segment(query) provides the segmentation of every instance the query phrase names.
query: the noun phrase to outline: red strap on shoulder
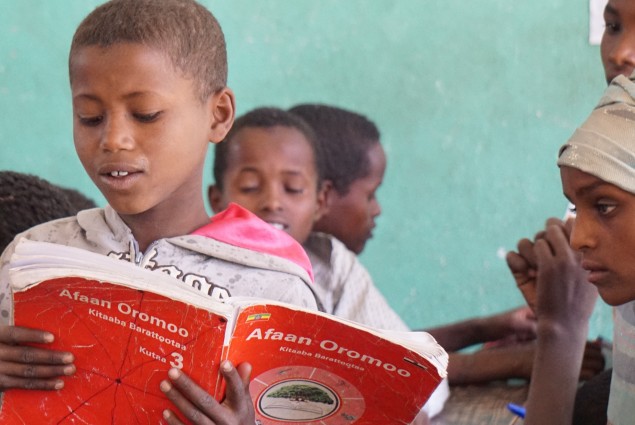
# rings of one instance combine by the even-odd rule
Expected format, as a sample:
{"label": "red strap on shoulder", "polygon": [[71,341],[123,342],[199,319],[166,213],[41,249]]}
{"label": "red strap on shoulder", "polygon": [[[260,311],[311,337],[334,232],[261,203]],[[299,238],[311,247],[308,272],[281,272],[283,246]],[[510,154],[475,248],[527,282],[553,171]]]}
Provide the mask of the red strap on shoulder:
{"label": "red strap on shoulder", "polygon": [[312,266],[308,257],[302,246],[287,233],[270,225],[246,209],[234,203],[230,203],[227,209],[213,216],[210,223],[196,230],[192,234],[208,237],[231,245],[284,258],[293,262],[308,272],[309,276],[313,280]]}

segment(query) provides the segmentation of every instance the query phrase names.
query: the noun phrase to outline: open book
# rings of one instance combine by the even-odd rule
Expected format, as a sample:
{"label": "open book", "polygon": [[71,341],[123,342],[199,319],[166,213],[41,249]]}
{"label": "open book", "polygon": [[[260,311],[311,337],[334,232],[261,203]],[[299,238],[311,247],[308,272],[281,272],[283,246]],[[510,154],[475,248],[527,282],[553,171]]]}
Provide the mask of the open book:
{"label": "open book", "polygon": [[5,392],[0,417],[2,424],[46,423],[133,424],[159,423],[162,411],[172,405],[158,388],[170,367],[180,368],[220,401],[225,388],[219,374],[219,363],[227,357],[235,364],[247,361],[253,365],[250,390],[259,424],[409,424],[446,374],[447,353],[426,333],[387,333],[370,329],[329,315],[263,299],[235,297],[223,300],[215,300],[162,273],[145,270],[130,263],[70,247],[22,240],[17,246],[10,264],[10,280],[13,290],[15,325],[47,330],[55,335],[55,342],[45,347],[74,353],[77,371],[74,376],[64,377],[65,387],[58,391],[36,391],[12,390]]}

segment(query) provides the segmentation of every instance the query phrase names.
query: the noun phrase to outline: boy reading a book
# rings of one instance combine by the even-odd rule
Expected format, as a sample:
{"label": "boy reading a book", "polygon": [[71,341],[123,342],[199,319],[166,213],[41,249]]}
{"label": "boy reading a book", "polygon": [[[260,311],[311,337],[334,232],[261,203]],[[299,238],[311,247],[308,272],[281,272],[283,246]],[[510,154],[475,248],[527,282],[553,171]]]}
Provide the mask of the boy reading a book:
{"label": "boy reading a book", "polygon": [[[74,140],[77,153],[86,171],[108,201],[106,208],[82,211],[77,216],[38,226],[16,237],[67,245],[118,258],[152,270],[162,271],[176,277],[184,285],[192,286],[193,279],[202,296],[219,298],[237,295],[259,296],[315,309],[315,299],[308,285],[309,273],[288,259],[191,233],[209,224],[202,195],[202,173],[208,144],[222,140],[234,121],[234,94],[226,85],[227,62],[224,38],[220,26],[210,12],[193,0],[113,0],[98,7],[81,22],[73,38],[69,58],[69,71],[72,95]],[[28,347],[29,343],[48,343],[55,337],[47,332],[2,325],[0,329],[0,390],[15,388],[46,390],[62,389],[64,382],[60,377],[74,373],[73,354]],[[249,366],[224,363],[220,369],[227,382],[227,398],[221,405],[203,391],[182,372],[173,369],[160,387],[187,418],[197,423],[254,424],[254,411],[248,391]],[[2,255],[0,307],[5,324],[10,325],[12,317],[7,265],[15,245],[15,241]],[[215,221],[231,236],[232,223],[241,223],[241,213],[235,210]],[[173,412],[165,410],[167,423],[180,423]],[[264,233],[271,228],[263,223]]]}

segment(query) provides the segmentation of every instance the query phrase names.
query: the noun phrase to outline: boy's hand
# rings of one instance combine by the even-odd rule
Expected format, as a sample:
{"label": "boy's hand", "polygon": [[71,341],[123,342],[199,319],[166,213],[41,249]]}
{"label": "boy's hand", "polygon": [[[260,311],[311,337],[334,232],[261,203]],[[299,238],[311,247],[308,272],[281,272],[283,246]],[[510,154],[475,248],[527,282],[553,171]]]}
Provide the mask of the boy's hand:
{"label": "boy's hand", "polygon": [[597,341],[587,341],[585,348],[583,360],[581,368],[580,379],[584,381],[588,380],[595,376],[604,370],[605,366],[605,359],[602,353],[601,342]]}
{"label": "boy's hand", "polygon": [[[559,227],[566,239],[566,246],[561,249],[567,254],[577,255],[569,245],[569,237],[572,224],[571,220],[564,222],[556,218],[549,218],[546,223],[545,229],[538,232],[534,237],[533,241],[526,238],[520,240],[517,245],[517,252],[510,251],[506,257],[507,264],[515,279],[518,287],[526,301],[528,306],[535,312],[537,297],[537,280],[539,271],[538,260],[535,245],[539,240],[544,242],[547,235],[547,229],[551,226]],[[542,259],[548,262],[554,259]]]}
{"label": "boy's hand", "polygon": [[536,288],[537,266],[534,250],[534,243],[528,239],[524,238],[519,241],[517,245],[518,252],[509,251],[506,257],[507,264],[515,280],[518,287],[530,308],[535,312],[536,294]]}
{"label": "boy's hand", "polygon": [[53,343],[54,336],[48,332],[16,326],[0,326],[0,392],[14,388],[40,390],[58,390],[64,387],[64,382],[58,377],[71,375],[76,371],[73,364],[74,356],[70,353],[21,345],[28,343]]}
{"label": "boy's hand", "polygon": [[539,321],[544,319],[556,323],[586,323],[592,313],[598,293],[596,287],[588,282],[587,273],[581,266],[581,255],[572,249],[569,244],[570,226],[557,219],[550,219],[547,223],[544,237],[535,241],[534,249],[537,261],[536,308],[535,312]]}
{"label": "boy's hand", "polygon": [[[177,369],[171,369],[168,374],[171,382],[165,381],[161,382],[161,389],[187,419],[195,424],[234,425],[255,424],[255,415],[253,405],[249,392],[249,376],[251,372],[251,365],[243,362],[235,369],[229,361],[221,363],[221,372],[226,382],[226,396],[222,403],[218,403],[213,396],[206,392],[181,371]],[[171,410],[165,410],[164,418],[168,424],[173,425],[183,424]]]}
{"label": "boy's hand", "polygon": [[513,343],[532,340],[536,338],[537,322],[535,315],[529,306],[523,306],[488,317],[484,319],[485,323],[483,327],[487,330],[488,336],[488,340],[497,345],[503,345],[507,343]]}

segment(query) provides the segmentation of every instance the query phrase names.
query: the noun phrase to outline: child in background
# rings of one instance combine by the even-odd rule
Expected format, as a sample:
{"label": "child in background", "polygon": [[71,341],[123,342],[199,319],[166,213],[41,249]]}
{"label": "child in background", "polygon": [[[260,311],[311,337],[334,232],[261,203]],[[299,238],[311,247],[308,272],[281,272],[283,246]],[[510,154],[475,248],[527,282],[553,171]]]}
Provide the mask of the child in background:
{"label": "child in background", "polygon": [[[255,251],[191,233],[209,224],[202,193],[202,175],[208,146],[224,138],[234,119],[234,95],[226,85],[227,64],[224,37],[218,22],[208,10],[192,0],[113,0],[98,7],[83,20],[74,34],[69,57],[69,71],[73,110],[73,132],[76,151],[86,171],[108,201],[106,208],[81,211],[76,217],[62,219],[32,228],[18,237],[67,245],[119,258],[148,269],[169,271],[178,278],[196,275],[200,280],[201,297],[258,296],[315,308],[315,299],[308,285],[308,273],[297,274],[297,265],[284,258]],[[65,383],[60,377],[74,373],[73,354],[33,348],[27,344],[51,342],[55,336],[47,332],[11,326],[0,326],[0,391],[15,388],[59,391]],[[160,388],[184,416],[197,423],[254,424],[254,412],[248,389],[250,365],[221,364],[221,372],[227,383],[226,399],[219,404],[179,369],[171,369]],[[16,244],[12,243],[3,253],[0,264],[0,306],[10,319],[12,307],[7,265]],[[163,416],[169,424],[181,423],[173,411],[166,409]],[[231,229],[232,214],[218,218],[231,220],[223,226]]]}
{"label": "child in background", "polygon": [[[288,233],[305,247],[315,271],[315,290],[326,312],[333,313],[331,288],[344,289],[346,283],[363,286],[363,292],[375,310],[375,319],[372,323],[362,322],[383,329],[407,331],[407,327],[390,307],[374,286],[368,274],[355,255],[330,235],[312,232],[313,224],[324,212],[324,188],[322,182],[322,155],[312,130],[302,119],[284,110],[276,108],[257,108],[238,118],[224,141],[215,146],[214,165],[213,171],[215,182],[208,190],[210,204],[215,212],[223,211],[233,202],[246,208],[271,225]],[[426,406],[425,414],[435,415],[445,398],[443,386]]]}
{"label": "child in background", "polygon": [[[302,117],[314,130],[321,148],[325,155],[325,178],[333,186],[326,194],[327,212],[316,223],[314,230],[334,235],[353,251],[358,253],[362,251],[374,228],[374,219],[382,212],[375,194],[382,181],[386,164],[385,154],[381,146],[379,132],[374,124],[365,117],[354,112],[332,106],[315,104],[306,104],[293,107],[289,111]],[[513,310],[482,318],[477,318],[425,330],[433,335],[450,354],[448,377],[450,384],[458,385],[512,378],[528,379],[531,373],[534,349],[533,343],[513,344],[466,354],[454,352],[475,344],[498,340],[525,341],[533,339],[535,335],[535,320],[529,308],[522,307]],[[603,365],[599,348],[590,344],[580,376],[585,379],[596,374]],[[346,299],[342,298],[336,305],[334,313],[364,323],[376,313],[373,308],[352,315],[343,303]],[[358,305],[364,306],[364,292],[357,292],[356,284],[349,284],[333,293],[347,293],[348,300],[357,300]],[[314,274],[319,275],[319,267],[314,263]]]}
{"label": "child in background", "polygon": [[607,88],[597,107],[560,150],[558,161],[564,194],[576,207],[576,218],[566,226],[558,221],[550,221],[543,235],[514,255],[524,257],[534,256],[538,271],[520,283],[533,289],[524,293],[535,294],[535,306],[538,322],[538,351],[527,404],[526,424],[554,424],[571,423],[573,404],[576,388],[572,372],[580,362],[582,343],[588,331],[588,322],[598,293],[607,304],[614,306],[614,327],[613,368],[607,416],[611,425],[631,424],[635,415],[635,380],[633,376],[635,352],[632,345],[635,338],[635,274],[633,254],[635,242],[635,170],[633,159],[635,155],[635,74],[629,79],[619,74]]}
{"label": "child in background", "polygon": [[607,84],[609,84],[618,75],[630,76],[635,69],[635,4],[629,0],[609,0],[604,10],[605,30],[601,42],[600,51]]}
{"label": "child in background", "polygon": [[[409,329],[387,303],[384,298],[374,286],[366,270],[352,253],[340,242],[326,234],[312,232],[314,224],[324,214],[325,190],[322,175],[322,152],[318,149],[312,129],[298,116],[276,108],[258,108],[237,119],[224,142],[215,146],[214,167],[213,171],[215,182],[208,190],[210,205],[215,212],[223,211],[231,202],[241,205],[279,229],[284,230],[304,246],[313,266],[316,284],[314,288],[323,311],[377,328],[403,331]],[[344,291],[346,282],[353,282],[365,300],[356,297],[349,300],[350,291]],[[346,304],[346,309],[338,308],[342,304]],[[343,296],[346,303],[340,302]]]}
{"label": "child in background", "polygon": [[54,185],[45,180],[33,175],[9,171],[0,171],[0,219],[0,252],[6,248],[16,235],[36,225],[60,218],[72,216],[82,209],[97,207],[94,202],[77,191]]}

